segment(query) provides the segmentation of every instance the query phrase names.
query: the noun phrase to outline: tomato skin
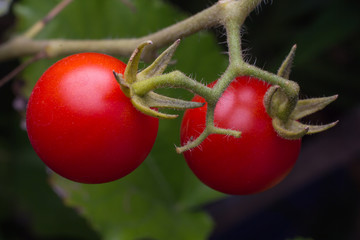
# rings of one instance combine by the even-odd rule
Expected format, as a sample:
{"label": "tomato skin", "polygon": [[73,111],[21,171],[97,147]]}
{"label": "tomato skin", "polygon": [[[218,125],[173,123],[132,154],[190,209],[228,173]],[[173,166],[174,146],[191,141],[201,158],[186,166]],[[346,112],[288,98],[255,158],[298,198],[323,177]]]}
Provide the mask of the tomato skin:
{"label": "tomato skin", "polygon": [[29,139],[35,151],[46,165],[61,176],[77,182],[86,183],[105,183],[121,178],[133,171],[142,163],[149,153],[156,139],[158,128],[158,119],[145,115],[134,108],[129,98],[124,95],[113,75],[112,71],[123,73],[126,65],[117,59],[107,55],[96,53],[80,53],[64,58],[50,67],[37,82],[29,99],[26,117],[26,123]]}
{"label": "tomato skin", "polygon": [[[215,126],[237,130],[242,132],[241,138],[214,134],[207,137],[198,147],[184,152],[184,156],[189,167],[204,184],[218,191],[229,194],[240,195],[252,194],[264,191],[278,184],[292,169],[300,152],[301,140],[286,140],[278,136],[272,126],[272,121],[266,112],[263,103],[264,94],[270,86],[258,79],[247,77],[237,77],[230,85],[221,97],[216,105],[214,118]],[[181,145],[186,144],[189,140],[197,138],[205,127],[205,121],[207,104],[203,108],[190,109],[185,112],[181,126]],[[205,102],[203,98],[196,95],[192,101]]]}

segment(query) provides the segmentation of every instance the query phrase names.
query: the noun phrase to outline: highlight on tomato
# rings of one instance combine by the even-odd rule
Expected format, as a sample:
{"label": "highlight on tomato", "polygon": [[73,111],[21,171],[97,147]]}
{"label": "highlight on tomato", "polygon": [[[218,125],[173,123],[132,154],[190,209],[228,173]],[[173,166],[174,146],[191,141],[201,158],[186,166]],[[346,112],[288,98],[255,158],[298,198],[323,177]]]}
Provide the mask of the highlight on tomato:
{"label": "highlight on tomato", "polygon": [[151,150],[156,138],[158,129],[158,119],[145,115],[134,108],[129,98],[124,95],[113,75],[113,70],[120,73],[124,73],[126,64],[113,57],[98,53],[81,53],[66,57],[52,65],[41,77],[36,84],[30,96],[27,108],[26,123],[29,140],[37,154],[46,165],[55,172],[68,179],[83,183],[103,183],[113,181],[123,177],[135,170],[144,160]]}

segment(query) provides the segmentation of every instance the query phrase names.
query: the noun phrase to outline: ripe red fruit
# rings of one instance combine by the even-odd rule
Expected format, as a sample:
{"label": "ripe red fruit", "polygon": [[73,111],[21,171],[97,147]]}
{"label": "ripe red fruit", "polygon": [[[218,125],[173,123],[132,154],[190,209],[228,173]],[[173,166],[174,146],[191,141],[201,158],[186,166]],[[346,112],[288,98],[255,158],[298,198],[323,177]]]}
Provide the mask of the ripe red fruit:
{"label": "ripe red fruit", "polygon": [[[221,97],[215,108],[215,126],[241,131],[243,135],[239,138],[215,134],[208,136],[198,147],[184,152],[186,162],[194,173],[203,183],[216,190],[224,193],[240,195],[257,193],[270,188],[279,183],[291,171],[299,155],[301,140],[286,140],[277,135],[273,128],[271,119],[266,112],[263,103],[264,95],[270,86],[258,79],[247,77],[237,77],[230,85]],[[186,144],[189,140],[197,138],[204,129],[207,105],[201,108],[190,109],[185,112],[181,127],[181,145]],[[195,96],[193,101],[206,102],[199,96]]]}
{"label": "ripe red fruit", "polygon": [[118,179],[132,172],[142,163],[149,153],[155,141],[158,129],[158,119],[145,115],[134,108],[129,98],[124,95],[113,75],[113,70],[123,73],[126,65],[118,59],[107,55],[96,53],[81,53],[64,58],[53,65],[44,73],[36,84],[29,99],[26,118],[26,122],[29,139],[36,152],[45,164],[54,171],[64,177],[74,181],[85,183],[104,183]]}

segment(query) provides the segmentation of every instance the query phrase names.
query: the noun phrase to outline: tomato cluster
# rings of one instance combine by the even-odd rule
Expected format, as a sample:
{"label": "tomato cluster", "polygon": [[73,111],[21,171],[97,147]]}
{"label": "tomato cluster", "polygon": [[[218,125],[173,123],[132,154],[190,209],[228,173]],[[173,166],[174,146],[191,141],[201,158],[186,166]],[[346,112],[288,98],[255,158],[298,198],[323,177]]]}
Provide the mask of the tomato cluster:
{"label": "tomato cluster", "polygon": [[[125,96],[113,75],[113,71],[123,73],[126,65],[118,59],[100,53],[81,53],[64,58],[53,65],[44,73],[35,86],[28,102],[26,123],[29,139],[36,152],[47,166],[60,175],[71,180],[83,183],[103,183],[115,180],[125,176],[137,168],[149,154],[156,138],[158,127],[158,119],[145,115],[134,108],[129,98]],[[241,138],[219,135],[210,135],[196,148],[186,151],[184,155],[187,163],[196,176],[204,183],[215,190],[230,194],[248,194],[264,191],[281,181],[291,170],[299,153],[301,140],[284,140],[276,134],[272,126],[271,119],[265,111],[263,99],[269,85],[257,79],[246,77],[239,77],[234,80],[221,97],[215,108],[215,125],[218,127],[242,131]],[[196,139],[204,129],[207,109],[206,103],[202,108],[186,110],[181,127],[181,144],[185,144],[192,139]],[[205,102],[200,96],[196,96],[192,101]]]}

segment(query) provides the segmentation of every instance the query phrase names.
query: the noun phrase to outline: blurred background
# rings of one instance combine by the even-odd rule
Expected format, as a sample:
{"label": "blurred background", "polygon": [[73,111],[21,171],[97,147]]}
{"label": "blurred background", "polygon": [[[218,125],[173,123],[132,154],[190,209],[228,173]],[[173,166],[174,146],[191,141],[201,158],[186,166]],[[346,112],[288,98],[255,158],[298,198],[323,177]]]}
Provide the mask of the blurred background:
{"label": "blurred background", "polygon": [[[110,186],[126,189],[129,182],[145,189],[140,182],[147,181],[145,175],[150,171],[156,176],[154,181],[166,182],[170,189],[176,189],[173,201],[164,200],[166,194],[154,187],[144,194],[166,209],[182,206],[178,216],[199,211],[210,218],[196,221],[193,215],[181,218],[185,222],[194,220],[194,229],[182,222],[177,230],[183,235],[182,239],[200,239],[199,235],[213,240],[228,239],[292,239],[299,237],[320,240],[342,239],[355,240],[360,239],[360,80],[359,76],[360,36],[360,2],[355,0],[309,0],[297,1],[275,0],[263,4],[247,18],[243,33],[243,44],[248,61],[274,73],[294,43],[298,47],[291,78],[301,85],[301,97],[319,97],[339,94],[339,98],[324,110],[304,120],[313,123],[326,123],[341,120],[336,127],[324,133],[303,138],[302,152],[294,169],[284,181],[270,191],[250,196],[224,196],[204,187],[194,178],[186,167],[181,156],[177,156],[172,146],[179,143],[178,132],[170,133],[179,127],[179,120],[170,123],[162,122],[157,142],[147,162],[153,161],[158,168],[154,174],[153,165],[146,165],[117,185]],[[84,205],[72,196],[69,185],[58,180],[49,183],[45,167],[32,150],[23,127],[24,112],[28,95],[41,72],[55,59],[34,64],[0,89],[0,239],[37,239],[44,240],[67,239],[111,239],[98,218],[89,218],[93,204]],[[37,38],[109,38],[142,36],[160,29],[212,5],[215,0],[143,0],[133,1],[108,0],[95,3],[87,2],[88,9],[79,8],[71,10],[71,5],[52,22],[45,29]],[[177,64],[173,66],[202,81],[209,82],[215,80],[226,67],[226,40],[223,29],[219,28],[197,34],[183,41],[176,56]],[[8,11],[0,15],[0,43],[21,32],[43,16],[59,1],[41,1],[17,0],[12,3]],[[13,59],[0,63],[0,79],[20,64],[23,59]],[[149,229],[149,235],[133,234],[137,238],[161,239],[162,233],[151,234]],[[167,217],[153,218],[154,225],[163,225]],[[90,16],[101,18],[104,23],[90,22],[86,19]],[[179,94],[186,99],[192,97],[187,92],[175,93],[170,90],[168,94]],[[63,189],[68,195],[59,197],[53,189]],[[84,187],[81,191],[93,196],[95,190]],[[140,215],[130,217],[135,223],[144,217]],[[79,16],[69,20],[72,11],[77,11]],[[92,6],[97,6],[96,15],[90,13]],[[119,4],[119,8],[109,8],[113,3]],[[126,27],[119,19],[126,17]],[[108,222],[114,220],[109,210]],[[197,225],[202,235],[195,234]],[[124,230],[132,233],[136,230]]]}

